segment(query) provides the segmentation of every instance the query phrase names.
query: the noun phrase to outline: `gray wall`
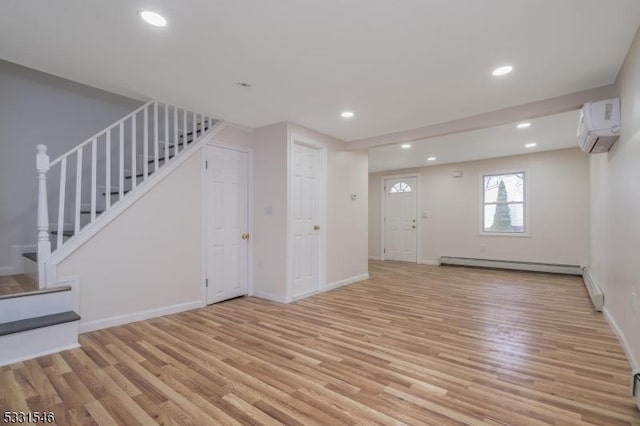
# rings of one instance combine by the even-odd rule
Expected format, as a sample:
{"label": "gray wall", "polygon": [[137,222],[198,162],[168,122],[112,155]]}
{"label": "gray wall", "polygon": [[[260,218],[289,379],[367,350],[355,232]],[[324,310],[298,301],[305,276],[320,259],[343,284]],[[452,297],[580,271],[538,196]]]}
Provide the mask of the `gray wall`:
{"label": "gray wall", "polygon": [[50,158],[53,159],[124,116],[142,104],[142,102],[117,95],[0,60],[0,272],[11,266],[11,246],[36,244],[36,184],[35,161],[36,145],[41,143],[48,145]]}

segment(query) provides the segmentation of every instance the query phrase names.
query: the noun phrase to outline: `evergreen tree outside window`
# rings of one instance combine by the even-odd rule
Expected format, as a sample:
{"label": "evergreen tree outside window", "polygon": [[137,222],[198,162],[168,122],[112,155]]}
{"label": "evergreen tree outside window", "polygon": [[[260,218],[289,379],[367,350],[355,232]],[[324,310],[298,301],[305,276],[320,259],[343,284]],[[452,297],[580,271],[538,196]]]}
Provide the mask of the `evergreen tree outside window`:
{"label": "evergreen tree outside window", "polygon": [[483,181],[482,232],[492,234],[525,234],[528,230],[526,229],[525,202],[525,172],[519,172],[515,173],[490,175],[483,175]]}

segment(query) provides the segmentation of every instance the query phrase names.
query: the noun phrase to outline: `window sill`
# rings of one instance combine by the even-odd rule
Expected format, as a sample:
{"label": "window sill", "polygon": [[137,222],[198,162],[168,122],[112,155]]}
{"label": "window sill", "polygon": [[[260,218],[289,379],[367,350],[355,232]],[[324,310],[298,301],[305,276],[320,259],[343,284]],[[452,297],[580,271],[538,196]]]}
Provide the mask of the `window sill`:
{"label": "window sill", "polygon": [[528,232],[520,233],[506,233],[496,232],[498,233],[490,232],[486,232],[483,231],[479,232],[480,237],[481,236],[503,237],[530,237],[530,235]]}

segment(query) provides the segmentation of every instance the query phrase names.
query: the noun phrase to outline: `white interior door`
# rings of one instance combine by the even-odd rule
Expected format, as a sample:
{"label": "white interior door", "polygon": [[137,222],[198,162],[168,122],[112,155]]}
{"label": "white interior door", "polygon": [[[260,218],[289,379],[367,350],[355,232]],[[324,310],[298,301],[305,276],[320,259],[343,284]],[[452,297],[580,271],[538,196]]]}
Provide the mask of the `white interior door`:
{"label": "white interior door", "polygon": [[293,234],[293,273],[292,277],[293,285],[292,293],[294,298],[303,296],[319,290],[320,223],[320,198],[321,194],[320,173],[320,150],[294,143],[292,159],[293,166],[292,171],[292,204]]}
{"label": "white interior door", "polygon": [[417,262],[417,177],[406,177],[404,178],[391,178],[385,179],[385,210],[384,227],[385,231],[384,248],[384,259],[412,262]]}
{"label": "white interior door", "polygon": [[248,191],[247,187],[248,177],[248,153],[217,147],[210,147],[206,149],[207,160],[207,193],[206,197],[207,209],[207,257],[206,261],[208,285],[207,290],[207,304],[213,303],[247,294],[248,270]]}

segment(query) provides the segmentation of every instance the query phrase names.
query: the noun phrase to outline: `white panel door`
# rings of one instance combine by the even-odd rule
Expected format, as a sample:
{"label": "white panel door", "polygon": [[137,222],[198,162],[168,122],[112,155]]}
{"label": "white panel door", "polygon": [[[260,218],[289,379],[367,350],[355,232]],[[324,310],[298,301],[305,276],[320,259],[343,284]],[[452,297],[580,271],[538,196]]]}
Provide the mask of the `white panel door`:
{"label": "white panel door", "polygon": [[319,257],[320,251],[319,247],[320,239],[320,193],[321,189],[320,180],[320,151],[309,147],[293,143],[292,195],[293,243],[293,297],[300,297],[318,291],[319,287]]}
{"label": "white panel door", "polygon": [[417,262],[417,177],[407,177],[405,178],[393,178],[385,179],[385,215],[384,222],[385,226],[384,255],[384,260],[394,260],[412,262]]}
{"label": "white panel door", "polygon": [[248,270],[248,192],[247,187],[248,177],[248,153],[216,147],[210,147],[206,149],[207,161],[206,175],[207,179],[206,211],[207,217],[207,257],[206,261],[208,285],[207,290],[207,304],[213,303],[247,294]]}

